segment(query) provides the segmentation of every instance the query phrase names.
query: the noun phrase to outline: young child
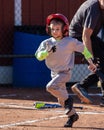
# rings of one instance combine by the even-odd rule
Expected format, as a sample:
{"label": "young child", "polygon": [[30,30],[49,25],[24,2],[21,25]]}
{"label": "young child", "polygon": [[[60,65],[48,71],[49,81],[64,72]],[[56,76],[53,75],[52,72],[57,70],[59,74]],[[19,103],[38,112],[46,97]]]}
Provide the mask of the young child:
{"label": "young child", "polygon": [[[36,58],[41,61],[44,60],[47,66],[51,71],[51,75],[52,79],[47,85],[46,87],[47,91],[57,98],[58,102],[65,108],[65,114],[68,115],[68,120],[65,124],[64,127],[72,127],[73,123],[78,120],[79,116],[78,115],[73,107],[73,100],[71,96],[70,97],[66,89],[66,82],[70,82],[69,81],[71,77],[71,72],[74,66],[75,52],[81,52],[86,56],[84,57],[88,59],[92,58],[92,56],[89,52],[86,47],[84,47],[83,43],[78,41],[77,39],[72,38],[68,36],[69,32],[69,23],[67,18],[62,14],[56,13],[58,14],[52,14],[47,17],[46,22],[46,32],[51,36],[50,38],[43,41],[42,42],[37,50],[35,54]],[[89,61],[90,63],[90,60]],[[91,63],[92,65],[92,62]]]}

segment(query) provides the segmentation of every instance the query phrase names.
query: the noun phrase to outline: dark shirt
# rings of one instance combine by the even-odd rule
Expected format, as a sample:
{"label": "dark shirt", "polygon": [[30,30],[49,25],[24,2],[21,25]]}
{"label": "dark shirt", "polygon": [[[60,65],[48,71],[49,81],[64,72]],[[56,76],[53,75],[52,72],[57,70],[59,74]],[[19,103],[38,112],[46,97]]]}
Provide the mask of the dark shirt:
{"label": "dark shirt", "polygon": [[84,27],[93,29],[93,35],[96,36],[99,32],[103,25],[104,21],[103,18],[104,20],[104,10],[101,10],[100,5],[98,0],[88,0],[84,2],[77,11],[72,20],[70,24],[69,31],[69,35],[73,37],[82,37],[83,27],[84,29]]}

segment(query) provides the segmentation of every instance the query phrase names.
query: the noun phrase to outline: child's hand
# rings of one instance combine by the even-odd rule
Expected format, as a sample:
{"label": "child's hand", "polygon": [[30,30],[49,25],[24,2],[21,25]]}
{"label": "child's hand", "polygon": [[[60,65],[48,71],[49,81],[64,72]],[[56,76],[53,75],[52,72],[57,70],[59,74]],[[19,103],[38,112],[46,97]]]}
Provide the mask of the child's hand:
{"label": "child's hand", "polygon": [[36,54],[36,58],[40,61],[45,60],[48,55],[48,51],[46,50],[42,51],[41,51]]}
{"label": "child's hand", "polygon": [[92,64],[91,63],[88,67],[89,70],[95,73],[97,69],[98,68],[94,65]]}
{"label": "child's hand", "polygon": [[56,52],[56,46],[54,45],[51,49],[50,51],[54,52],[52,53]]}
{"label": "child's hand", "polygon": [[88,69],[93,72],[96,72],[97,68],[97,64],[94,64],[92,60],[93,59],[88,59],[89,64]]}
{"label": "child's hand", "polygon": [[51,52],[55,53],[53,52],[56,52],[56,45],[51,46],[50,47],[48,43],[46,43],[46,49],[49,53]]}

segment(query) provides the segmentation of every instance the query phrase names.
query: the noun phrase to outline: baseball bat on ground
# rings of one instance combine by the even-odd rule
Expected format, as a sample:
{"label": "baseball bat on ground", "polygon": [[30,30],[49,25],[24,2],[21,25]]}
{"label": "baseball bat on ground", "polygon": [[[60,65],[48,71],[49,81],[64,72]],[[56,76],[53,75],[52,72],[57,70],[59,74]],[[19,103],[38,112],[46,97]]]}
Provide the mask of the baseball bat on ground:
{"label": "baseball bat on ground", "polygon": [[[38,109],[52,108],[60,108],[63,107],[59,104],[53,104],[42,102],[34,102],[33,106]],[[83,109],[83,107],[81,106],[74,106],[75,109]]]}

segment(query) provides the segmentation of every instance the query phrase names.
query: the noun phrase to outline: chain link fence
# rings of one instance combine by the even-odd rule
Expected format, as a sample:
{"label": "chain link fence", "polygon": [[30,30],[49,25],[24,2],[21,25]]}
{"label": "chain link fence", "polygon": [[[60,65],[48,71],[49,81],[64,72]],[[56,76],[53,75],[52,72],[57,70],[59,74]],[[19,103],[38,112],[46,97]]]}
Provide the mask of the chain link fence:
{"label": "chain link fence", "polygon": [[[15,33],[17,32],[29,35],[39,35],[40,37],[46,35],[47,35],[45,31],[45,26],[39,26],[35,25],[37,26],[14,26],[13,32],[10,30],[4,30],[6,31],[1,34],[4,34],[5,32],[5,37],[3,37],[3,39],[1,35],[2,41],[2,44],[0,44],[2,47],[0,49],[0,65],[1,63],[0,70],[0,74],[1,72],[0,79],[0,84],[2,85],[6,85],[4,84],[8,85],[9,84],[13,86],[14,80],[15,80],[14,77],[13,78],[15,72],[14,71],[14,65],[15,63],[14,64],[15,59],[22,59],[22,60],[22,63],[23,61],[25,62],[25,60],[23,60],[28,58],[28,61],[33,58],[33,59],[35,58],[33,54],[31,52],[28,54],[24,52],[25,53],[18,53],[18,54],[13,51],[16,49],[15,46],[14,47],[16,40],[15,42],[14,36],[15,38]],[[68,82],[77,82],[83,79],[89,72],[88,68],[87,70],[87,65],[82,63],[83,64],[75,64],[75,68],[74,66],[72,77],[70,81]],[[29,75],[29,71],[25,72],[23,73],[26,73],[30,77],[32,76],[31,74]],[[21,70],[25,69],[20,67],[22,66],[20,66],[19,70]],[[22,46],[23,49],[26,46]],[[21,82],[17,80],[16,82]],[[20,64],[21,64],[21,63],[19,60]],[[18,40],[18,35],[17,38]],[[18,44],[17,47],[19,44],[18,42]],[[34,65],[35,67],[35,62]],[[78,57],[80,57],[79,55]],[[9,42],[11,43],[8,43]],[[77,58],[77,55],[76,56]],[[78,58],[77,59],[78,61]],[[80,58],[79,59],[80,61]],[[19,63],[18,64],[19,66]]]}
{"label": "chain link fence", "polygon": [[[37,64],[36,68],[37,67],[40,69],[45,65],[42,62],[42,66],[39,68],[39,64],[33,59],[35,59],[32,52],[31,51],[28,53],[24,51],[24,53],[19,52],[21,50],[27,49],[33,50],[32,46],[34,47],[35,45],[35,43],[33,43],[31,47],[31,36],[35,41],[34,35],[37,35],[41,37],[47,35],[45,31],[45,26],[40,26],[36,25],[32,26],[28,25],[22,25],[22,15],[23,17],[22,10],[22,0],[14,0],[14,26],[8,25],[7,25],[0,27],[0,85],[9,85],[14,86],[18,83],[17,87],[18,86],[20,85],[22,88],[22,83],[28,81],[28,78],[31,78],[30,79],[27,85],[30,87],[31,85],[31,81],[32,83],[35,79],[34,75],[31,73],[36,73],[36,77],[40,74],[47,75],[45,74],[48,74],[43,71],[39,70],[39,74],[36,69],[36,71],[34,71],[34,66]],[[84,78],[84,77],[90,73],[88,69],[87,70],[87,65],[83,63],[81,63],[81,59],[79,55],[76,54],[76,57],[77,61],[73,70],[72,77],[70,81],[68,82],[78,82]],[[16,31],[22,34],[22,33],[27,35],[26,39],[28,36],[29,34],[30,45],[26,48],[25,49],[26,45],[25,44],[21,42],[24,38],[25,37],[18,36],[20,37],[16,36],[17,40],[15,38]],[[40,77],[42,77],[44,81],[44,77],[40,76],[39,78],[38,76],[37,82],[41,81],[40,80]],[[15,45],[15,41],[16,43],[18,39],[21,43],[17,43],[16,47]],[[19,50],[18,53],[13,50],[17,50],[15,49],[19,48]],[[19,77],[22,79],[23,77],[23,81],[21,80],[20,82]],[[19,47],[22,43],[24,45],[20,47],[20,49]],[[25,64],[27,64],[26,68],[24,68]],[[18,71],[22,73],[17,74]],[[24,41],[28,44],[26,40]],[[104,31],[104,30],[102,31],[103,33]],[[30,69],[33,68],[33,70]],[[46,70],[46,69],[47,68],[43,69]],[[13,83],[16,82],[16,84]],[[30,68],[27,67],[29,66]],[[21,65],[22,63],[22,67]],[[15,66],[16,64],[16,68]],[[24,76],[23,74],[24,72]]]}

